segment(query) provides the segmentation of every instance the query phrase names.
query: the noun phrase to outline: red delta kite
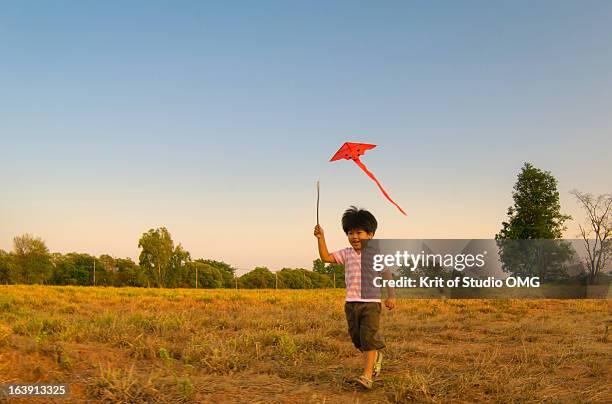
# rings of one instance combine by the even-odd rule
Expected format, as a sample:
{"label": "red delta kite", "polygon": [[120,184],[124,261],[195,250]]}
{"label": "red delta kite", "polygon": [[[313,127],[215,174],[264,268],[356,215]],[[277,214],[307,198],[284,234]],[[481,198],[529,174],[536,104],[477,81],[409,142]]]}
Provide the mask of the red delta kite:
{"label": "red delta kite", "polygon": [[342,146],[334,155],[330,160],[330,162],[336,161],[342,159],[353,160],[377,185],[387,199],[400,210],[402,214],[407,215],[404,211],[397,203],[393,201],[373,174],[366,167],[360,160],[360,156],[364,154],[366,150],[374,149],[377,146],[373,144],[357,143],[346,142]]}

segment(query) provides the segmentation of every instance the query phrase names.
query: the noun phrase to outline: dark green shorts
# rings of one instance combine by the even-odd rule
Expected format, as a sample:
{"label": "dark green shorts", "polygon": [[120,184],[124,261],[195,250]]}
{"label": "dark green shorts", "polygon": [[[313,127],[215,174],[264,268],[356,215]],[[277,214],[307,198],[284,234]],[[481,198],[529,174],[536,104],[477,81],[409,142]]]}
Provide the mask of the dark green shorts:
{"label": "dark green shorts", "polygon": [[361,351],[370,351],[384,348],[385,346],[379,331],[380,316],[381,310],[381,303],[375,302],[345,302],[345,312],[348,324],[349,334],[355,347]]}

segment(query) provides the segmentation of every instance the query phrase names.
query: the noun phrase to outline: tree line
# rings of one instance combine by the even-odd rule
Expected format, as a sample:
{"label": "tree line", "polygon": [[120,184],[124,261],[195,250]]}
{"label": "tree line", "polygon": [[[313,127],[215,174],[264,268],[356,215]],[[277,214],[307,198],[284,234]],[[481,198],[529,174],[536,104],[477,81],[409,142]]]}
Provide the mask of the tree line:
{"label": "tree line", "polygon": [[116,258],[106,254],[97,257],[84,253],[51,253],[42,239],[28,234],[18,236],[13,239],[13,250],[9,252],[0,250],[0,284],[43,284],[56,285],[157,287],[172,288],[273,288],[302,289],[344,287],[344,266],[336,264],[325,265],[318,259],[313,261],[313,270],[298,268],[285,268],[275,273],[264,267],[259,267],[241,276],[237,276],[236,268],[222,261],[200,258],[192,259],[191,254],[183,248],[181,244],[175,245],[169,232],[164,226],[144,233],[138,243],[141,252],[137,263],[130,258]]}
{"label": "tree line", "polygon": [[[175,245],[165,226],[143,233],[138,243],[140,251],[138,263],[129,258],[115,258],[105,254],[97,257],[82,253],[50,253],[43,240],[27,234],[13,238],[13,251],[7,252],[0,250],[0,284],[17,284],[94,285],[181,288],[287,288],[291,289],[344,287],[344,265],[325,264],[318,259],[313,261],[312,271],[301,268],[285,268],[274,273],[265,267],[259,267],[241,276],[236,276],[236,269],[225,262],[201,258],[195,259],[179,244]],[[572,217],[561,212],[556,178],[549,172],[539,169],[526,162],[518,175],[512,195],[515,204],[507,209],[507,218],[496,236],[504,271],[514,275],[537,275],[543,280],[559,280],[568,278],[567,267],[575,255],[567,243],[562,240],[563,233],[567,228],[565,224]],[[587,221],[579,226],[588,257],[581,270],[591,284],[599,280],[609,281],[608,265],[612,256],[612,193],[596,196],[574,190],[572,193],[587,214]],[[527,244],[520,240],[531,240]]]}

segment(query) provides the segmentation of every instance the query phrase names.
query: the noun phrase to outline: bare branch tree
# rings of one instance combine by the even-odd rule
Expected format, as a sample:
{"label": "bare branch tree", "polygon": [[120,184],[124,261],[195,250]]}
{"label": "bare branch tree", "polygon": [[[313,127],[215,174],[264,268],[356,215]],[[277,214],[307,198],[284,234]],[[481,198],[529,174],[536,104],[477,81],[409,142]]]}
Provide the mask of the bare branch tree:
{"label": "bare branch tree", "polygon": [[607,261],[612,254],[612,194],[604,194],[596,197],[591,194],[574,190],[569,193],[575,196],[587,214],[585,226],[579,224],[580,234],[584,241],[588,257],[587,262],[587,266],[589,273],[589,282],[594,283],[599,273],[606,265]]}

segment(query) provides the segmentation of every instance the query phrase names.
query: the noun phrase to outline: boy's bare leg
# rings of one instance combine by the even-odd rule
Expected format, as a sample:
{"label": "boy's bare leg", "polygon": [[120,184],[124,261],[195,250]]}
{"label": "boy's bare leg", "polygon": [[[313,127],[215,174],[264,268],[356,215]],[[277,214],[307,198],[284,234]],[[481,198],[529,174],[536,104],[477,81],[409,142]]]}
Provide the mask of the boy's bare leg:
{"label": "boy's bare leg", "polygon": [[368,379],[372,379],[372,375],[373,369],[375,363],[377,351],[376,350],[373,350],[369,351],[364,351],[364,374]]}

